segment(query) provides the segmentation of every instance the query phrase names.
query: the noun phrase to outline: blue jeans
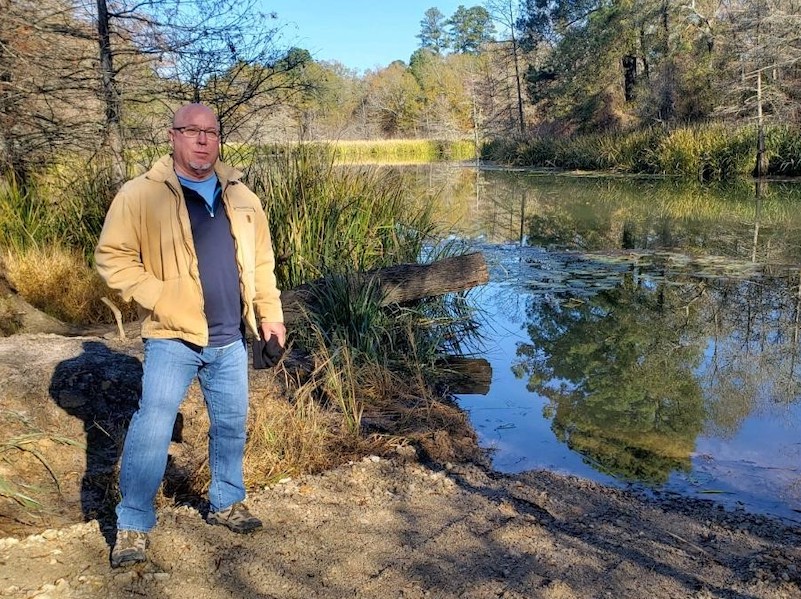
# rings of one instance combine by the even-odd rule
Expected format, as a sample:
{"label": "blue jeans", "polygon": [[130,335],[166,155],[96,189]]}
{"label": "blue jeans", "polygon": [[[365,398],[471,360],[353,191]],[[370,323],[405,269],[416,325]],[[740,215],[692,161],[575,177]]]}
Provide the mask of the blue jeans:
{"label": "blue jeans", "polygon": [[209,460],[211,480],[208,496],[211,512],[224,509],[245,498],[242,464],[245,444],[248,401],[247,353],[244,339],[223,347],[194,348],[175,339],[145,339],[142,392],[138,409],[131,420],[124,444],[120,475],[121,500],[116,509],[118,528],[146,532],[156,525],[154,500],[163,478],[175,419],[190,383],[197,375],[202,390],[210,420],[209,439]]}

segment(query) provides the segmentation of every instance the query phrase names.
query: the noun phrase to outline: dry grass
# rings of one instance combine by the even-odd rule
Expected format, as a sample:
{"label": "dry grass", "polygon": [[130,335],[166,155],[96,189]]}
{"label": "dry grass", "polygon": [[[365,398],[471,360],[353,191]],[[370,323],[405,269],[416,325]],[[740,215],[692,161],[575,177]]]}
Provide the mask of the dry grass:
{"label": "dry grass", "polygon": [[[421,375],[402,375],[376,365],[351,366],[350,370],[343,369],[341,363],[334,369],[332,360],[317,357],[317,367],[310,372],[303,369],[290,375],[283,367],[253,376],[246,453],[244,466],[246,487],[253,489],[276,483],[283,478],[316,473],[368,455],[390,456],[401,446],[414,446],[423,457],[444,463],[480,459],[475,436],[465,414],[456,406],[437,397]],[[210,480],[207,456],[208,418],[196,388],[182,409],[187,428],[184,432],[185,452],[176,459],[172,473],[168,472],[168,486],[178,493],[201,497],[207,490]],[[351,405],[345,405],[337,394],[343,386],[352,389]],[[359,418],[358,430],[353,428],[353,415],[348,409],[356,410]]]}
{"label": "dry grass", "polygon": [[16,333],[22,328],[23,324],[21,317],[14,305],[8,298],[0,296],[0,337],[12,335]]}
{"label": "dry grass", "polygon": [[4,257],[7,278],[23,297],[35,307],[65,322],[78,324],[112,322],[110,310],[100,301],[103,296],[112,297],[129,321],[136,317],[133,305],[126,305],[110,291],[95,270],[91,269],[80,251],[59,246],[50,246],[44,249],[34,245],[21,249],[7,251]]}
{"label": "dry grass", "polygon": [[263,391],[252,396],[245,467],[246,483],[250,487],[273,483],[284,477],[322,471],[337,461],[331,450],[334,443],[334,431],[337,427],[338,415],[326,410],[313,398],[309,388],[300,387],[291,402],[281,393]]}

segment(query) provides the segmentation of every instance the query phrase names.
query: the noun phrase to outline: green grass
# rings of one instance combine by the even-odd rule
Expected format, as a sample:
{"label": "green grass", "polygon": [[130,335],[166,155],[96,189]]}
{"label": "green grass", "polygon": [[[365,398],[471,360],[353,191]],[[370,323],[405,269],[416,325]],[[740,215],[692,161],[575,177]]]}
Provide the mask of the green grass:
{"label": "green grass", "polygon": [[246,181],[264,201],[270,223],[277,260],[276,274],[281,288],[291,288],[328,274],[361,271],[395,264],[417,261],[424,243],[436,233],[431,207],[415,208],[402,176],[388,172],[376,166],[345,168],[337,165],[331,148],[302,145],[280,154],[255,152],[246,171]]}
{"label": "green grass", "polygon": [[94,161],[82,162],[74,158],[67,162],[50,168],[46,171],[38,174],[23,185],[11,177],[7,177],[0,185],[0,247],[21,251],[31,247],[41,248],[55,244],[79,250],[89,261],[91,256],[113,194],[109,169]]}
{"label": "green grass", "polygon": [[330,146],[334,149],[334,154],[337,160],[346,163],[421,163],[445,160],[469,160],[474,159],[476,154],[474,141],[470,140],[454,140],[401,139],[397,140],[363,140],[331,142]]}

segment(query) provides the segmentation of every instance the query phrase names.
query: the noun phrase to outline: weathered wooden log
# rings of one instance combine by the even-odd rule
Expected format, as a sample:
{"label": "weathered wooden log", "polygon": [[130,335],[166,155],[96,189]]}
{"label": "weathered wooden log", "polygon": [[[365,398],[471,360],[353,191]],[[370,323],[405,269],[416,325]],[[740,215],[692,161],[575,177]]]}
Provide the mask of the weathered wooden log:
{"label": "weathered wooden log", "polygon": [[[488,282],[490,276],[482,253],[472,253],[466,255],[451,257],[429,264],[403,264],[353,275],[350,283],[359,285],[378,284],[382,299],[382,305],[408,302],[458,291],[462,291]],[[301,317],[304,307],[309,306],[314,294],[314,288],[320,282],[312,282],[290,290],[283,291],[281,295],[285,321],[288,326],[298,321]]]}

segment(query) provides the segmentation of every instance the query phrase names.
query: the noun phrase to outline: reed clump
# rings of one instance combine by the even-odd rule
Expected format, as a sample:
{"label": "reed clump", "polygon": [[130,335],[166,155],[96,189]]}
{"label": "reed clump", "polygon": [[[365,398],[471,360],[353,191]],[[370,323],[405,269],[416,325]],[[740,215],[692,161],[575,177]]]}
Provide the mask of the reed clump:
{"label": "reed clump", "polygon": [[264,201],[271,228],[273,243],[277,258],[276,273],[281,288],[291,288],[333,272],[362,271],[394,264],[416,261],[425,242],[433,236],[436,229],[430,206],[414,208],[402,175],[371,166],[344,168],[336,165],[333,150],[329,147],[302,145],[278,154],[254,152],[251,163],[246,167],[246,181]]}
{"label": "reed clump", "polygon": [[81,251],[89,261],[109,205],[114,194],[110,168],[99,161],[92,160],[84,161],[71,157],[33,176],[22,185],[12,177],[7,177],[0,187],[0,246],[22,251],[30,247],[45,247],[56,244]]}
{"label": "reed clump", "polygon": [[[533,166],[577,170],[602,170],[635,174],[666,175],[702,181],[720,181],[752,176],[756,159],[757,131],[755,126],[735,126],[719,123],[674,128],[654,127],[634,131],[577,135],[564,137],[548,135],[535,136],[523,142],[517,141],[495,140],[482,147],[482,158],[520,166]],[[801,174],[801,128],[787,125],[774,125],[765,128],[767,175],[778,176],[793,176]]]}

